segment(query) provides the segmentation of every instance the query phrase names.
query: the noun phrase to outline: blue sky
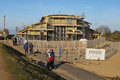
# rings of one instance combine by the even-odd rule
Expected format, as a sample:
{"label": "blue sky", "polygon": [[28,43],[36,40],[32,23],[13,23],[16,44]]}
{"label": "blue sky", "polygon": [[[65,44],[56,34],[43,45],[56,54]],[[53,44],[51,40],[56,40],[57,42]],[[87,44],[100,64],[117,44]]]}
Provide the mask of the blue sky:
{"label": "blue sky", "polygon": [[116,30],[120,30],[120,0],[0,0],[0,30],[4,29],[3,28],[3,17],[5,13],[6,17],[6,28],[8,28],[9,29],[11,34],[15,33],[16,27],[17,26],[21,28],[25,25],[25,26],[39,22],[42,16],[47,15],[54,14],[58,14],[60,10],[60,14],[64,14],[81,15],[83,12],[85,15],[85,20],[92,23],[92,24],[91,28],[95,29],[101,25],[105,25],[109,26],[109,27],[112,31]]}

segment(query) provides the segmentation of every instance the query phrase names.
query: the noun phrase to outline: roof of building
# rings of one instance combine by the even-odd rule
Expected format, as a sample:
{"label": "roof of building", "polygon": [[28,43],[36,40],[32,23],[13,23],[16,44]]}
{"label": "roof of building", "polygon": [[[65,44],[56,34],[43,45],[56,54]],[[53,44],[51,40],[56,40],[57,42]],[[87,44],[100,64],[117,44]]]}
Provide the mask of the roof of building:
{"label": "roof of building", "polygon": [[75,16],[75,15],[63,14],[56,14],[52,15],[47,15],[50,16]]}
{"label": "roof of building", "polygon": [[56,14],[52,15],[47,15],[42,17],[59,17],[57,16],[66,17],[71,17],[69,16],[73,17],[78,18],[83,18],[84,20],[85,17],[75,15],[63,14]]}

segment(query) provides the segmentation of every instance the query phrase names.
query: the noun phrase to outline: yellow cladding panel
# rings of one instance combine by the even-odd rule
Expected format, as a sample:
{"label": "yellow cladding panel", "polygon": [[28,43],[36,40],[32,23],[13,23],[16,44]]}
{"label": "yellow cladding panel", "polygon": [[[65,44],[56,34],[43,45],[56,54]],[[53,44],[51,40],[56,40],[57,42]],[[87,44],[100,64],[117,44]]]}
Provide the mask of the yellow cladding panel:
{"label": "yellow cladding panel", "polygon": [[40,24],[43,26],[46,26],[45,22],[44,24]]}
{"label": "yellow cladding panel", "polygon": [[73,28],[71,27],[67,27],[67,30],[73,30]]}
{"label": "yellow cladding panel", "polygon": [[67,34],[73,34],[73,32],[67,32]]}
{"label": "yellow cladding panel", "polygon": [[30,34],[34,35],[39,34],[40,34],[40,31],[30,31]]}
{"label": "yellow cladding panel", "polygon": [[[58,19],[50,19],[50,21],[49,22],[53,24],[68,24],[68,22],[69,24],[68,19],[62,19],[56,18]],[[71,19],[71,24],[76,25],[76,19]]]}
{"label": "yellow cladding panel", "polygon": [[32,29],[32,26],[30,25],[26,28],[31,29]]}
{"label": "yellow cladding panel", "polygon": [[28,34],[30,34],[30,31],[28,31]]}
{"label": "yellow cladding panel", "polygon": [[76,20],[74,19],[72,19],[71,23],[76,25]]}
{"label": "yellow cladding panel", "polygon": [[38,25],[34,26],[33,30],[34,29],[46,29],[47,25],[45,24],[40,24],[42,25]]}
{"label": "yellow cladding panel", "polygon": [[[41,35],[40,31],[30,31],[30,33],[28,34],[33,35]],[[47,35],[47,32],[43,32],[43,35]]]}
{"label": "yellow cladding panel", "polygon": [[50,24],[54,23],[54,19],[49,19],[49,23],[52,23]]}
{"label": "yellow cladding panel", "polygon": [[50,18],[46,17],[45,20],[45,22],[48,22],[48,19]]}
{"label": "yellow cladding panel", "polygon": [[34,34],[36,32],[34,31],[30,31],[30,34]]}
{"label": "yellow cladding panel", "polygon": [[18,32],[21,33],[23,32]]}
{"label": "yellow cladding panel", "polygon": [[42,27],[45,29],[47,29],[47,24],[41,24],[41,28]]}
{"label": "yellow cladding panel", "polygon": [[60,20],[58,19],[54,19],[54,24],[59,24],[60,22]]}
{"label": "yellow cladding panel", "polygon": [[74,30],[72,29],[77,30],[77,27],[67,27],[67,30]]}
{"label": "yellow cladding panel", "polygon": [[57,21],[61,22],[59,23],[62,24],[68,24],[68,20],[66,19],[61,19]]}
{"label": "yellow cladding panel", "polygon": [[66,35],[66,38],[68,38],[68,35]]}
{"label": "yellow cladding panel", "polygon": [[73,28],[76,30],[77,30],[77,27]]}
{"label": "yellow cladding panel", "polygon": [[35,28],[40,28],[40,25],[36,25]]}
{"label": "yellow cladding panel", "polygon": [[43,32],[43,35],[47,35],[47,32]]}
{"label": "yellow cladding panel", "polygon": [[68,20],[66,19],[54,19],[54,24],[68,24]]}

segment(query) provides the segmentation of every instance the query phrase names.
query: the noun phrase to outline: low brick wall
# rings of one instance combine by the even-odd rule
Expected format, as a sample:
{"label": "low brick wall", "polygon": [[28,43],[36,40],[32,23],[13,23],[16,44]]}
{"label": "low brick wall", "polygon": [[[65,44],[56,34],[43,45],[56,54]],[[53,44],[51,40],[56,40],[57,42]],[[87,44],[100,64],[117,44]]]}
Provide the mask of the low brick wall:
{"label": "low brick wall", "polygon": [[84,48],[82,47],[87,48],[92,48],[99,44],[104,43],[106,41],[105,38],[100,38],[98,39],[91,40],[85,41],[47,41],[33,40],[29,40],[29,42],[32,42],[34,46],[34,48],[42,49],[42,48],[46,49],[51,48],[55,49],[56,47],[56,49],[60,46],[63,48],[82,48],[80,47]]}
{"label": "low brick wall", "polygon": [[72,61],[71,60],[81,57],[84,57],[85,55],[85,50],[88,46],[88,48],[91,47],[95,47],[97,45],[105,42],[105,38],[101,38],[99,39],[84,41],[45,41],[35,40],[31,40],[28,42],[32,42],[34,46],[34,50],[37,51],[38,48],[38,52],[39,51],[43,53],[47,52],[48,49],[52,48],[54,51],[56,56],[59,56],[59,46],[63,47],[62,48],[62,54],[61,52],[62,60]]}

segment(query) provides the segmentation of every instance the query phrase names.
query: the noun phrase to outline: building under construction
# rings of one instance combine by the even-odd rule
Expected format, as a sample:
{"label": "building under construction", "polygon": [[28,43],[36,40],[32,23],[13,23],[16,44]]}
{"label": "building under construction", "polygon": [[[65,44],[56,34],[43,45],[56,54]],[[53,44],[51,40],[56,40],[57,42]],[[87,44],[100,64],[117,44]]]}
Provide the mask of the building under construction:
{"label": "building under construction", "polygon": [[60,40],[58,41],[63,40],[80,40],[82,38],[93,39],[91,38],[95,37],[93,33],[94,33],[94,30],[90,29],[90,25],[92,24],[86,21],[84,21],[84,17],[77,16],[73,15],[64,15],[58,14],[60,15],[53,15],[43,16],[40,21],[39,23],[38,21],[38,23],[27,26],[26,28],[18,32],[17,35],[21,35],[19,36],[26,38],[30,40],[46,40],[48,41],[53,40],[57,41]]}

